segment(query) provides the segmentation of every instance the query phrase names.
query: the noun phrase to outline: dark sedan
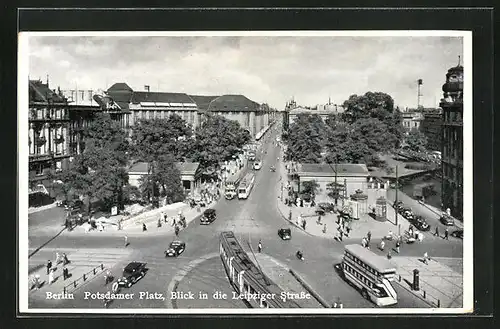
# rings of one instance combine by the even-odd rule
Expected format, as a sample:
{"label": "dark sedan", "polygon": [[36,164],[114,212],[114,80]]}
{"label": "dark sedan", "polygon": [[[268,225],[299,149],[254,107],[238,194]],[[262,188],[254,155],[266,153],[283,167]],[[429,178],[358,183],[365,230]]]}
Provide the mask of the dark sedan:
{"label": "dark sedan", "polygon": [[291,229],[287,228],[283,228],[278,230],[278,236],[283,240],[290,240],[291,238]]}
{"label": "dark sedan", "polygon": [[176,257],[183,253],[183,252],[185,249],[185,242],[180,241],[176,240],[176,241],[171,242],[168,249],[165,252],[165,256],[168,257]]}
{"label": "dark sedan", "polygon": [[456,230],[451,233],[451,237],[452,236],[459,239],[463,239],[463,231],[461,228],[460,230]]}
{"label": "dark sedan", "polygon": [[118,280],[118,285],[120,286],[124,286],[129,288],[139,280],[145,276],[146,270],[146,263],[138,262],[131,262],[124,268],[123,273],[123,277]]}
{"label": "dark sedan", "polygon": [[443,215],[440,219],[441,223],[442,223],[447,226],[453,226],[454,224],[454,219],[451,217],[447,215]]}
{"label": "dark sedan", "polygon": [[430,230],[430,226],[423,217],[419,216],[416,216],[412,221],[412,223],[415,227],[417,229],[420,231],[428,231]]}
{"label": "dark sedan", "polygon": [[216,218],[216,210],[214,209],[206,209],[203,214],[203,215],[200,219],[200,224],[203,225],[207,225],[212,223]]}

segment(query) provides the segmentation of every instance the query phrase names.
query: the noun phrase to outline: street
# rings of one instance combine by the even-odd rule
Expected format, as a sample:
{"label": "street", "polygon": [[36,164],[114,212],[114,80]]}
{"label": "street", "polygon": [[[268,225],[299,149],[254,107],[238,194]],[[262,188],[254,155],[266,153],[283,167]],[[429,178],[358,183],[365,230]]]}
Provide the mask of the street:
{"label": "street", "polygon": [[[130,244],[127,248],[127,254],[117,257],[111,271],[115,277],[119,277],[123,268],[128,262],[133,260],[147,263],[148,271],[144,278],[130,288],[122,289],[138,296],[140,292],[160,292],[165,299],[142,299],[114,300],[110,308],[163,308],[170,307],[193,308],[196,304],[200,307],[245,307],[242,303],[199,301],[191,303],[187,300],[177,301],[174,306],[166,299],[170,298],[168,288],[176,275],[192,262],[218,252],[219,233],[228,230],[234,231],[242,246],[256,250],[258,241],[262,241],[264,253],[278,260],[301,275],[308,284],[326,300],[333,302],[340,298],[346,308],[364,308],[375,307],[372,303],[364,299],[361,294],[340,278],[332,266],[341,261],[344,245],[359,242],[346,239],[341,243],[334,240],[309,235],[288,224],[281,216],[276,207],[276,202],[278,195],[279,173],[269,171],[270,166],[275,166],[280,150],[271,143],[262,145],[268,153],[263,155],[263,167],[257,174],[255,187],[247,200],[227,200],[222,198],[214,208],[217,212],[217,219],[212,224],[203,226],[196,222],[191,222],[187,228],[180,233],[179,238],[186,243],[186,251],[177,258],[165,258],[164,251],[174,238],[173,234],[155,235],[134,236],[129,238]],[[30,264],[43,263],[52,256],[56,250],[74,249],[83,250],[89,248],[106,250],[120,248],[125,249],[122,236],[70,236],[64,233],[49,243],[30,259]],[[196,295],[201,291],[212,293],[217,290],[228,293],[231,289],[220,261],[217,257],[201,261],[184,278],[179,284],[184,290],[189,289]],[[104,277],[98,275],[74,292],[75,298],[70,300],[46,300],[39,298],[30,301],[30,306],[37,308],[53,307],[64,308],[103,308],[102,300],[83,299],[84,292],[106,292],[111,288],[104,285]],[[410,256],[421,257],[425,251],[435,257],[462,257],[462,241],[454,240],[432,239],[424,243],[402,247],[399,256]],[[397,288],[399,296],[397,307],[429,307],[428,305],[405,290]],[[39,232],[36,236],[30,235],[30,247],[34,248],[46,242],[50,237]],[[277,234],[278,228],[290,227],[292,231],[292,240],[282,241]],[[299,249],[303,251],[305,258],[304,263],[296,259],[295,252]],[[378,243],[380,238],[374,237],[372,243]],[[273,134],[267,141],[275,140]]]}

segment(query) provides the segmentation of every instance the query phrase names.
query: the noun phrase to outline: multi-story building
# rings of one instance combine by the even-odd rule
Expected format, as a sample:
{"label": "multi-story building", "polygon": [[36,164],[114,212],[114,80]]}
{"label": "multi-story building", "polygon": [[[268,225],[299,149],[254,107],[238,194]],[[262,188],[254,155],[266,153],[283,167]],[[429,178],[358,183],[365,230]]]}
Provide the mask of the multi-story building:
{"label": "multi-story building", "polygon": [[442,135],[442,110],[438,109],[434,109],[423,112],[423,119],[420,125],[420,130],[427,138],[427,149],[431,151],[441,151]]}
{"label": "multi-story building", "polygon": [[450,68],[446,76],[446,82],[442,87],[444,98],[441,99],[440,106],[443,111],[442,144],[442,202],[445,209],[450,209],[452,215],[458,218],[462,218],[463,210],[463,66],[460,65]]}
{"label": "multi-story building", "polygon": [[48,82],[44,84],[39,80],[29,80],[29,153],[29,194],[38,191],[39,187],[43,186],[49,171],[54,169],[58,170],[66,168],[68,164],[68,160],[70,156],[69,143],[70,114],[68,102],[62,95],[60,91],[50,90]]}
{"label": "multi-story building", "polygon": [[220,115],[230,120],[238,121],[242,127],[248,130],[253,138],[273,120],[274,112],[270,110],[268,106],[262,105],[250,100],[242,95],[204,96],[188,95],[184,93],[157,92],[143,91],[135,91],[125,83],[116,83],[107,90],[106,94],[116,105],[118,109],[130,111],[130,126],[133,126],[136,121],[140,119],[166,118],[170,115],[177,114],[189,124],[195,130],[202,124],[203,116],[210,113]]}
{"label": "multi-story building", "polygon": [[407,112],[403,112],[401,113],[402,117],[402,124],[406,131],[417,130],[420,128],[421,123],[423,119],[423,114],[420,112],[413,111],[409,111]]}
{"label": "multi-story building", "polygon": [[288,113],[288,125],[292,124],[297,118],[301,114],[319,115],[324,122],[329,116],[333,115],[337,115],[343,113],[344,109],[339,105],[331,104],[322,110],[318,109],[314,109],[302,107],[298,107],[291,109]]}

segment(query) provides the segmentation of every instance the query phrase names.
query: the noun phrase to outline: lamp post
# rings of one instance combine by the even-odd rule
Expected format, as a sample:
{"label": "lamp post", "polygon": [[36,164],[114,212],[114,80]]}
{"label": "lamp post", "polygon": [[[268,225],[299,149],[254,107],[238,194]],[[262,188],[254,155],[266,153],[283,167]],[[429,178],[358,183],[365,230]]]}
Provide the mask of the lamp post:
{"label": "lamp post", "polygon": [[394,207],[395,213],[395,223],[397,227],[398,225],[398,213],[397,209],[398,199],[398,187],[399,189],[398,182],[398,165],[396,165],[396,182],[395,186],[396,190],[395,203],[396,207]]}

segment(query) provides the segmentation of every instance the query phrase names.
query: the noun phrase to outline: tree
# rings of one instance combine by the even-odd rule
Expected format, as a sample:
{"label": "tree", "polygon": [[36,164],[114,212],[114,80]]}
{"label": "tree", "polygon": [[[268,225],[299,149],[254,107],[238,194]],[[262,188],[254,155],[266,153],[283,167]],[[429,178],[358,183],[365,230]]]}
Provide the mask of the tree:
{"label": "tree", "polygon": [[427,138],[421,131],[417,130],[411,130],[405,140],[406,144],[408,145],[409,149],[415,152],[424,152],[426,151],[427,141],[428,143]]}
{"label": "tree", "polygon": [[384,121],[394,112],[394,100],[390,95],[380,92],[368,92],[361,96],[355,95],[351,95],[343,104],[345,111],[343,117],[347,122],[352,123],[362,118],[372,117]]}
{"label": "tree", "polygon": [[118,122],[112,120],[108,114],[98,114],[83,133],[85,140],[85,148],[82,153],[76,156],[71,163],[69,168],[55,174],[54,178],[61,181],[66,185],[66,189],[70,189],[81,195],[86,196],[88,200],[88,209],[90,212],[93,199],[98,199],[102,204],[103,208],[108,209],[114,205],[123,206],[123,187],[128,184],[128,175],[125,169],[128,159],[127,152],[128,148],[127,135],[121,128]]}
{"label": "tree", "polygon": [[243,129],[237,121],[229,120],[221,116],[210,115],[196,132],[195,139],[192,143],[191,154],[191,160],[200,163],[200,169],[203,174],[209,176],[213,175],[223,161],[229,160],[240,151],[245,144],[249,142],[251,138],[249,132]]}
{"label": "tree", "polygon": [[326,127],[319,115],[299,114],[294,122],[290,125],[288,134],[287,145],[287,158],[296,161],[304,163],[321,163],[321,155],[325,142]]}
{"label": "tree", "polygon": [[305,199],[314,199],[315,196],[319,188],[319,183],[315,180],[311,180],[313,181],[306,181],[302,183],[302,195],[305,196]]}
{"label": "tree", "polygon": [[188,152],[188,145],[192,135],[191,127],[179,116],[174,114],[165,119],[140,119],[134,127],[132,135],[133,155],[136,158],[149,163],[158,160],[162,154],[172,154],[177,161],[184,161]]}

